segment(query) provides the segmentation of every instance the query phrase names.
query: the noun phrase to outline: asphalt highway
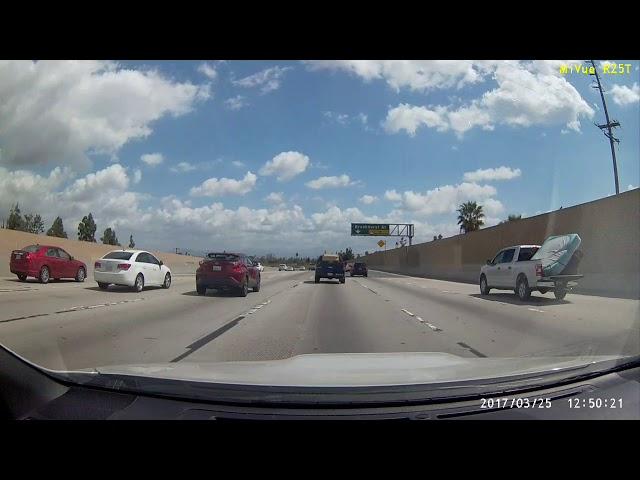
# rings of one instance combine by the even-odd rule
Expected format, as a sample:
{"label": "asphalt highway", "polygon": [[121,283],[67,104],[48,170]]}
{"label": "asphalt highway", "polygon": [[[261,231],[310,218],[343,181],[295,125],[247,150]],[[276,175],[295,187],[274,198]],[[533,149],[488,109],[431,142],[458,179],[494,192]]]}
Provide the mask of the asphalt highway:
{"label": "asphalt highway", "polygon": [[244,298],[209,290],[206,296],[196,295],[194,275],[175,275],[170,289],[148,288],[139,293],[123,287],[112,287],[107,291],[100,290],[90,277],[83,283],[63,281],[42,285],[33,280],[21,283],[14,277],[0,278],[0,343],[35,363],[48,368],[68,370],[110,365],[176,362],[208,362],[280,359],[307,353],[368,352],[444,352],[466,357],[564,356],[610,354],[637,354],[640,350],[640,302],[636,300],[570,294],[562,301],[556,301],[551,292],[545,295],[534,292],[528,302],[520,302],[513,292],[492,292],[488,297],[480,296],[478,286],[370,271],[368,277],[347,277],[345,285],[324,280],[315,285],[312,271],[296,272],[265,271],[262,275],[262,288]]}

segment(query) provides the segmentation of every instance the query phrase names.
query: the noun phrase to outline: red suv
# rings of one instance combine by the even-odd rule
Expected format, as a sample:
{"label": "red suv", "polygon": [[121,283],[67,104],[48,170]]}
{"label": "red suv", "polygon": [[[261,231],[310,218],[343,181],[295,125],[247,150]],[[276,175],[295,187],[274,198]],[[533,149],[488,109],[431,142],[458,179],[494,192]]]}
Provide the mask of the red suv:
{"label": "red suv", "polygon": [[196,273],[196,290],[199,295],[205,295],[207,288],[222,290],[230,290],[235,291],[241,296],[247,296],[249,287],[256,293],[260,288],[260,273],[257,267],[247,255],[239,253],[209,253],[204,260],[201,261]]}
{"label": "red suv", "polygon": [[12,251],[10,259],[10,271],[18,276],[19,280],[24,281],[29,276],[37,278],[42,283],[47,284],[50,279],[73,278],[79,282],[83,282],[86,277],[87,268],[85,263],[75,259],[60,247],[44,245],[31,245],[19,250]]}

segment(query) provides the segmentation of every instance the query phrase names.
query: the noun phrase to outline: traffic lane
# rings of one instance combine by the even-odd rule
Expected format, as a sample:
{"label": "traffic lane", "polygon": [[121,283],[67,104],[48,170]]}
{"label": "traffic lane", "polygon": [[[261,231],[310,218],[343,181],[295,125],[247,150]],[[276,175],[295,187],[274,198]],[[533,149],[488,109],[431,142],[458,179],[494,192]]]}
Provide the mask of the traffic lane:
{"label": "traffic lane", "polygon": [[70,282],[55,284],[41,284],[36,288],[19,289],[19,288],[7,290],[0,288],[0,299],[2,306],[0,313],[0,324],[19,318],[36,315],[41,315],[69,309],[74,307],[95,305],[107,302],[120,301],[139,297],[150,298],[162,296],[177,289],[185,289],[195,284],[195,276],[189,277],[173,277],[171,286],[168,290],[161,287],[149,286],[139,293],[128,287],[110,286],[108,290],[99,289],[95,282],[86,281],[82,283]]}
{"label": "traffic lane", "polygon": [[637,354],[640,349],[640,336],[637,301],[578,295],[572,296],[571,300],[562,301],[540,298],[532,306],[531,302],[520,303],[505,293],[484,297],[470,292],[472,285],[413,277],[382,275],[372,272],[368,278],[355,277],[351,279],[361,283],[430,321],[443,330],[470,339],[464,343],[472,346],[487,356],[557,355],[584,354]]}
{"label": "traffic lane", "polygon": [[[522,301],[512,292],[508,290],[492,290],[490,294],[486,296],[480,295],[478,285],[390,274],[373,270],[370,278],[387,280],[391,284],[403,284],[410,288],[418,288],[432,292],[453,295],[459,294],[480,300],[484,302],[496,302],[504,306],[510,305],[521,311],[536,312],[540,310],[552,313],[562,320],[572,321],[590,319],[598,319],[597,325],[607,329],[612,328],[619,330],[630,329],[636,327],[640,318],[640,300],[607,297],[569,293],[563,300],[556,300],[552,293],[542,294],[534,291],[528,301]],[[603,324],[602,319],[607,319]]]}
{"label": "traffic lane", "polygon": [[247,297],[219,296],[198,296],[193,288],[196,282],[190,282],[188,286],[163,291],[162,295],[132,298],[127,304],[107,305],[56,314],[55,312],[38,317],[0,323],[0,343],[39,365],[54,369],[76,369],[107,365],[139,363],[169,362],[184,353],[183,346],[194,342],[260,303],[266,301],[299,280],[300,274],[281,276],[271,282],[265,279],[260,292],[250,292]]}
{"label": "traffic lane", "polygon": [[[28,285],[11,281],[14,279],[3,279],[0,283],[0,299],[3,307],[0,313],[0,323],[27,316],[39,315],[67,309],[77,306],[88,306],[113,301],[120,301],[141,296],[146,297],[160,296],[178,289],[182,291],[192,290],[195,296],[195,275],[182,274],[172,277],[172,284],[169,290],[153,286],[148,286],[139,294],[129,287],[112,285],[106,290],[100,289],[94,281],[88,280],[82,283],[71,281],[62,281],[53,283]],[[289,272],[285,275],[278,275],[278,271],[261,274],[261,285],[273,282],[286,281],[293,272]],[[214,290],[207,290],[207,296],[216,296],[221,294]]]}
{"label": "traffic lane", "polygon": [[221,333],[212,331],[212,335],[206,343],[197,345],[193,352],[180,361],[185,362],[209,362],[283,359],[302,354],[335,353],[412,352],[435,351],[470,357],[474,354],[450,339],[440,335],[380,297],[375,297],[358,285],[348,281],[344,284],[323,280],[317,285],[311,275],[309,279],[284,291],[252,314],[246,316]]}

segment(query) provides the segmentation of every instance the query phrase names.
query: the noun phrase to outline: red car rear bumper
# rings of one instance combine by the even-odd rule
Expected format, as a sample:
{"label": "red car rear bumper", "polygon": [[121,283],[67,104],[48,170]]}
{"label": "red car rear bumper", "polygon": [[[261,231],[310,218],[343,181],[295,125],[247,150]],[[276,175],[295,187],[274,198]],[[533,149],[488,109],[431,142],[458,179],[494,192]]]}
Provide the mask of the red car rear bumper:
{"label": "red car rear bumper", "polygon": [[204,286],[208,288],[236,288],[241,286],[246,275],[240,272],[236,274],[222,273],[222,274],[206,272],[196,272],[196,284],[200,286]]}

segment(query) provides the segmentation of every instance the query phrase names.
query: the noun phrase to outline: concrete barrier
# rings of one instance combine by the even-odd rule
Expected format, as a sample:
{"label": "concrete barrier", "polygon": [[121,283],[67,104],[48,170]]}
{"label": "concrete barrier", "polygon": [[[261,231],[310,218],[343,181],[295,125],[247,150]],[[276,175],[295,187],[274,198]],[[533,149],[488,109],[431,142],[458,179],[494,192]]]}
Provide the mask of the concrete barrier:
{"label": "concrete barrier", "polygon": [[389,272],[471,283],[477,283],[481,266],[501,249],[510,245],[525,244],[541,244],[548,236],[578,232],[582,240],[581,248],[585,254],[578,271],[585,276],[575,291],[579,293],[636,298],[640,298],[640,188],[620,194],[548,213],[440,240],[371,254],[362,258],[371,268]]}
{"label": "concrete barrier", "polygon": [[[75,258],[84,262],[87,266],[88,279],[92,279],[94,262],[110,251],[119,248],[114,246],[46,236],[5,229],[0,229],[0,276],[10,276],[10,255],[12,250],[20,249],[29,245],[38,244],[58,246],[62,248]],[[155,251],[150,251],[166,264],[174,274],[194,274],[202,258]],[[135,248],[145,249],[141,245]]]}

